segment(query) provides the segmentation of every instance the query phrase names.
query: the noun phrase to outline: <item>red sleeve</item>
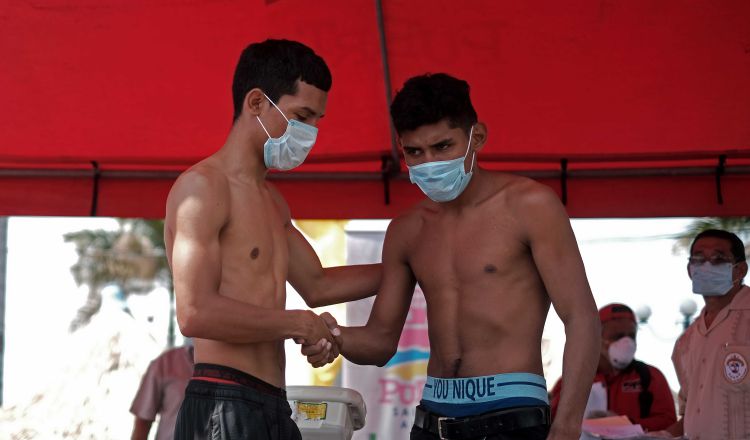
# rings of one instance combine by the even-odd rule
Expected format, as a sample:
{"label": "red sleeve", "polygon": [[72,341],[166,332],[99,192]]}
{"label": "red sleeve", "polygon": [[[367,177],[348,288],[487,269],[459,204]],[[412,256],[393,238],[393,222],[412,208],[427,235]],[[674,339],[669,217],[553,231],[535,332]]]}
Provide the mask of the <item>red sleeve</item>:
{"label": "red sleeve", "polygon": [[650,365],[649,366],[651,377],[651,383],[649,388],[653,395],[653,403],[651,409],[650,416],[639,421],[640,425],[647,431],[663,430],[670,426],[676,422],[675,404],[672,393],[664,376],[661,371]]}
{"label": "red sleeve", "polygon": [[556,383],[552,390],[551,390],[549,398],[550,402],[551,412],[552,417],[554,420],[559,402],[562,385],[562,377]]}

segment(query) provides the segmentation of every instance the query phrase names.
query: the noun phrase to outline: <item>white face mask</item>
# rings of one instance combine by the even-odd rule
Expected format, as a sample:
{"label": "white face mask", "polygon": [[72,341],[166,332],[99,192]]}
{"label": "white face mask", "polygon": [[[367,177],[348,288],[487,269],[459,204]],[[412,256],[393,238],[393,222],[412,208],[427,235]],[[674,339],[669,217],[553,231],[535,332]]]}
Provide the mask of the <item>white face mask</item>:
{"label": "white face mask", "polygon": [[468,174],[465,170],[464,162],[470,151],[471,139],[473,132],[473,125],[469,134],[469,141],[466,152],[464,156],[451,160],[430,162],[408,167],[411,182],[417,184],[420,189],[432,200],[436,202],[446,202],[456,199],[465,189],[469,183],[473,174],[473,166],[476,153],[472,156],[471,166]]}
{"label": "white face mask", "polygon": [[627,336],[611,343],[610,344],[608,350],[609,359],[611,364],[615,369],[622,370],[626,368],[633,361],[636,350],[636,341],[632,338]]}
{"label": "white face mask", "polygon": [[699,265],[690,265],[689,268],[693,286],[693,292],[705,296],[722,296],[728,293],[734,285],[732,274],[734,265],[731,263],[727,263],[712,265],[709,261]]}
{"label": "white face mask", "polygon": [[255,116],[268,136],[268,140],[264,143],[264,161],[265,165],[268,169],[289,170],[301,165],[314,145],[317,135],[318,128],[295,120],[289,120],[273,101],[264,94],[269,101],[282,115],[287,120],[288,124],[285,132],[280,138],[272,138],[264,125],[258,116]]}

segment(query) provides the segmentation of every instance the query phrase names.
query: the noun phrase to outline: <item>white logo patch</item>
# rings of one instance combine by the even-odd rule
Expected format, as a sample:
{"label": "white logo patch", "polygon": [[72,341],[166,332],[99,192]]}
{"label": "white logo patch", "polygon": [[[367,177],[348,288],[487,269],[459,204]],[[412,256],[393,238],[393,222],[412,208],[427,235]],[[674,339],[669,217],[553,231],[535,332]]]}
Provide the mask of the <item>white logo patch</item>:
{"label": "white logo patch", "polygon": [[724,364],[724,375],[728,382],[733,383],[739,383],[747,376],[748,366],[746,359],[739,353],[734,352],[729,354],[725,357]]}

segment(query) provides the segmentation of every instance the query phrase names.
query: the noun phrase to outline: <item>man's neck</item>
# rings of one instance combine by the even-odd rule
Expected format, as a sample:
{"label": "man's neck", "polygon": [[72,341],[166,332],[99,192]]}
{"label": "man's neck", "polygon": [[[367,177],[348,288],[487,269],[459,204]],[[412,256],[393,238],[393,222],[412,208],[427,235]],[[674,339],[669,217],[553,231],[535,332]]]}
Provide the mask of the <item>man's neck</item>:
{"label": "man's neck", "polygon": [[480,169],[475,163],[471,180],[463,192],[455,199],[441,204],[445,209],[452,210],[459,212],[464,208],[472,206],[482,199],[482,193],[484,186],[484,181],[487,177],[485,171]]}
{"label": "man's neck", "polygon": [[222,148],[215,155],[224,165],[227,172],[232,176],[244,181],[259,181],[264,180],[267,174],[268,170],[265,166],[263,159],[263,145],[253,145],[254,133],[243,126],[242,121],[238,121],[232,128]]}
{"label": "man's neck", "polygon": [[743,287],[743,285],[739,284],[731,289],[729,293],[721,296],[704,296],[705,304],[704,320],[707,328],[710,326],[718,314],[733,301],[734,298]]}

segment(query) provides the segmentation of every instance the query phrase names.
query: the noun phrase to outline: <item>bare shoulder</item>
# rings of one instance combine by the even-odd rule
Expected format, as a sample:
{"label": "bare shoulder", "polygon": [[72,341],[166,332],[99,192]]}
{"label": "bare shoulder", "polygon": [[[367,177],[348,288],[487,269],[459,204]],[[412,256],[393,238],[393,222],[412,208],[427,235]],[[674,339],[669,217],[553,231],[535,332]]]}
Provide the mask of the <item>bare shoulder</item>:
{"label": "bare shoulder", "polygon": [[556,193],[548,186],[526,177],[503,173],[493,173],[491,183],[490,195],[485,203],[489,204],[488,211],[494,213],[494,215],[508,219],[518,227],[519,239],[525,242],[530,242],[533,238],[541,235],[556,234],[561,231],[569,229],[569,220],[565,209]]}
{"label": "bare shoulder", "polygon": [[212,211],[217,214],[224,213],[228,205],[229,185],[226,175],[209,158],[198,163],[181,174],[172,186],[167,199],[167,218],[177,215],[179,211],[185,213],[201,214],[199,212],[191,212],[195,210],[202,211]]}
{"label": "bare shoulder", "polygon": [[387,229],[384,244],[384,254],[388,253],[392,255],[397,254],[406,259],[410,250],[416,247],[414,241],[418,238],[419,232],[424,223],[424,217],[430,209],[429,202],[421,202],[404,212],[392,220]]}
{"label": "bare shoulder", "polygon": [[424,216],[430,209],[429,202],[422,201],[393,219],[389,224],[386,235],[398,240],[405,241],[408,237],[415,236],[424,222]]}
{"label": "bare shoulder", "polygon": [[227,188],[228,182],[226,175],[208,158],[194,165],[179,175],[172,187],[169,194],[169,198],[179,198],[191,195],[196,192],[200,193],[204,191],[215,191],[219,192]]}
{"label": "bare shoulder", "polygon": [[548,186],[526,177],[506,174],[502,174],[496,178],[496,183],[506,195],[505,199],[509,206],[522,212],[529,209],[536,210],[559,209],[562,205],[560,200],[556,193]]}

